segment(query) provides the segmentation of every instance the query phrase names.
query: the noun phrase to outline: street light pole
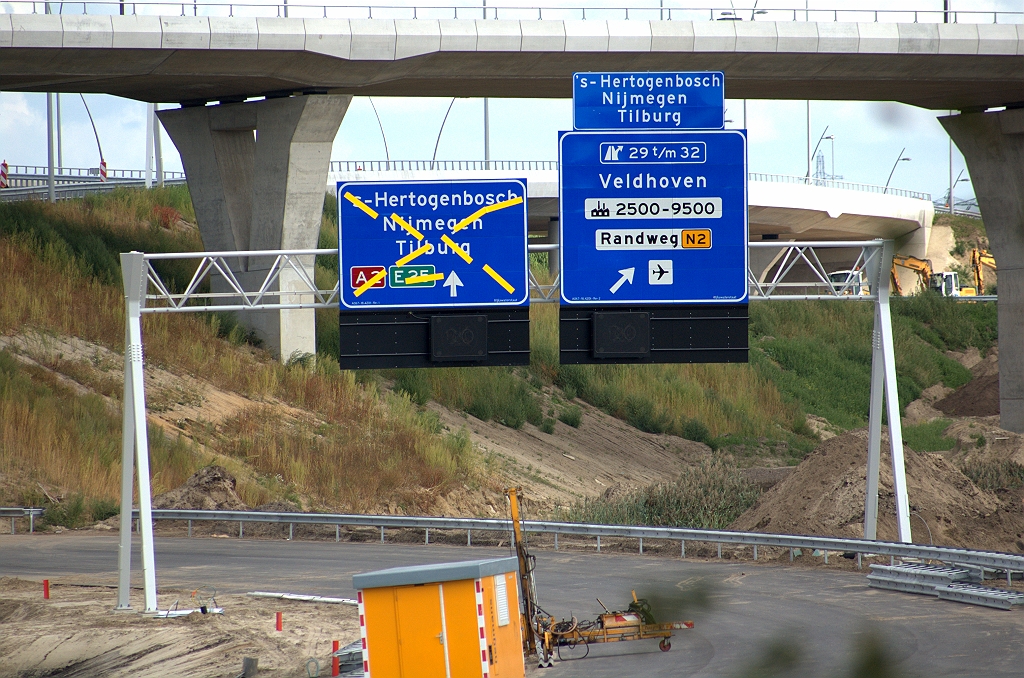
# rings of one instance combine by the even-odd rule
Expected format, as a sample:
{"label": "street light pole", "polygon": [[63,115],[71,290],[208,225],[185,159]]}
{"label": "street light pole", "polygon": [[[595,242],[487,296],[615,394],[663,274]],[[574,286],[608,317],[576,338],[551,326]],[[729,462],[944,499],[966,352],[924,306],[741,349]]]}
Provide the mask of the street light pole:
{"label": "street light pole", "polygon": [[836,176],[835,173],[834,143],[835,138],[834,134],[823,138],[830,140],[831,164],[832,171],[831,172],[831,180],[834,184]]}
{"label": "street light pole", "polygon": [[807,160],[806,183],[810,183],[811,169],[811,131],[810,108],[810,101],[806,100],[806,121],[807,143]]}
{"label": "street light pole", "polygon": [[[951,136],[949,142],[949,213],[952,215],[954,211],[953,192],[954,187],[953,172],[953,141]],[[953,111],[949,110],[949,115],[953,116]],[[946,15],[948,24],[948,12]]]}
{"label": "street light pole", "polygon": [[902,156],[906,149],[905,147],[904,147],[901,151],[899,156],[894,164],[886,183],[883,193],[887,193],[888,187],[895,170],[899,162],[904,161],[910,161],[912,158]]}

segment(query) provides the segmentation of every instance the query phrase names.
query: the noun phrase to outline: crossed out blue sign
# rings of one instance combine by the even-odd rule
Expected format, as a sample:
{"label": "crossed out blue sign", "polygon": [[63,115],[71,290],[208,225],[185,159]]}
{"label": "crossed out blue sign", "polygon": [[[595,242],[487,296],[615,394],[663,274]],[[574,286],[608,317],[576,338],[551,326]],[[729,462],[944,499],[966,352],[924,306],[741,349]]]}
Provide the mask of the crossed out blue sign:
{"label": "crossed out blue sign", "polygon": [[731,304],[747,302],[748,238],[746,136],[740,129],[697,132],[567,132],[559,139],[560,197],[561,287],[562,303],[571,305],[620,304]]}
{"label": "crossed out blue sign", "polygon": [[574,73],[573,84],[574,130],[616,129],[653,130],[724,129],[724,76],[722,72],[607,72]]}
{"label": "crossed out blue sign", "polygon": [[482,180],[478,181],[343,182],[338,183],[341,306],[350,309],[374,310],[395,308],[527,306],[529,301],[527,249],[527,196],[525,180]]}

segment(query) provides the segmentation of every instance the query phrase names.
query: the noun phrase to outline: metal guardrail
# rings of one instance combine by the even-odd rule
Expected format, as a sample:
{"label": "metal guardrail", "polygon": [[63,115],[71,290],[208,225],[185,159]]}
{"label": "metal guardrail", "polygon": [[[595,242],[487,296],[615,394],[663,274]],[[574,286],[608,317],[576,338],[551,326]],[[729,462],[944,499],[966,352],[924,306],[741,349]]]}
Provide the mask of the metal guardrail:
{"label": "metal guardrail", "polygon": [[[74,178],[92,178],[92,180],[99,181],[99,168],[94,167],[84,168],[76,167],[61,167],[55,169],[55,178],[61,180],[70,180]],[[16,165],[8,165],[9,179],[21,175],[26,175],[43,178],[45,180],[48,174],[48,166]],[[107,168],[107,180],[111,181],[119,179],[145,179],[146,170],[122,169]],[[185,178],[185,172],[169,171],[163,171],[165,180]]]}
{"label": "metal guardrail", "polygon": [[[458,171],[462,170],[483,171],[517,171],[558,171],[558,161],[500,161],[468,160],[452,161],[399,160],[395,161],[331,161],[330,172],[378,172],[401,171]],[[877,185],[823,179],[803,176],[752,172],[748,174],[748,181],[797,184],[883,194],[932,201],[930,193]]]}
{"label": "metal guardrail", "polygon": [[[376,19],[591,20],[646,20],[733,21],[932,23],[1021,23],[1023,12],[973,9],[949,11],[934,8],[916,9],[827,7],[811,8],[804,6],[765,8],[738,8],[731,5],[673,6],[663,3],[643,5],[588,6],[584,3],[546,6],[479,6],[418,6],[414,4],[370,5],[314,4],[287,2],[241,2],[198,0],[190,2],[143,2],[133,3],[108,0],[84,2],[49,2],[55,13],[106,15],[114,14],[153,15]],[[13,9],[26,13],[43,13],[46,3],[29,0],[4,0],[0,8],[8,12]]]}
{"label": "metal guardrail", "polygon": [[874,193],[932,201],[931,193],[929,193],[876,185],[841,181],[802,176],[760,173],[749,173],[748,181],[798,184],[821,187]]}
{"label": "metal guardrail", "polygon": [[[557,535],[562,535],[596,537],[600,548],[600,537],[617,537],[679,541],[684,556],[686,541],[753,547],[755,560],[757,546],[842,552],[935,560],[1009,571],[1024,571],[1024,554],[1016,554],[949,547],[833,537],[776,534],[683,528],[585,524],[547,521],[525,521],[525,532]],[[343,514],[328,514],[240,511],[220,511],[153,509],[153,520],[204,521],[346,526],[379,528],[382,532],[388,528],[426,529],[429,543],[429,529],[501,532],[511,532],[511,522],[503,519],[493,519]],[[138,519],[139,509],[133,509],[133,519]]]}
{"label": "metal guardrail", "polygon": [[[119,179],[113,181],[109,180],[105,182],[93,181],[88,182],[55,184],[55,199],[62,200],[80,198],[90,194],[113,191],[122,188],[145,188],[145,181],[138,179]],[[0,189],[0,202],[11,202],[36,199],[46,200],[48,196],[48,187],[45,182],[41,185]],[[185,178],[165,179],[165,185],[186,184]]]}
{"label": "metal guardrail", "polygon": [[[372,161],[330,161],[330,172],[462,171],[558,171],[558,161],[476,160],[412,160]],[[109,170],[107,182],[99,182],[98,178],[87,174],[89,168],[64,168],[62,174],[54,176],[59,199],[79,197],[91,192],[111,190],[111,186],[144,187],[145,170]],[[788,183],[883,194],[932,201],[931,193],[868,184],[811,178],[803,176],[763,173],[748,173],[748,180],[754,182]],[[46,167],[34,166],[11,166],[10,174],[11,188],[0,190],[0,201],[22,200],[46,194]],[[165,184],[187,183],[184,172],[164,172]]]}
{"label": "metal guardrail", "polygon": [[10,518],[11,522],[11,535],[15,534],[15,521],[20,518],[29,518],[30,524],[30,533],[34,532],[34,521],[37,516],[42,516],[44,512],[43,508],[2,507],[0,508],[0,518]]}
{"label": "metal guardrail", "polygon": [[379,172],[402,171],[520,171],[558,171],[558,161],[480,160],[397,160],[395,161],[330,161],[330,172]]}

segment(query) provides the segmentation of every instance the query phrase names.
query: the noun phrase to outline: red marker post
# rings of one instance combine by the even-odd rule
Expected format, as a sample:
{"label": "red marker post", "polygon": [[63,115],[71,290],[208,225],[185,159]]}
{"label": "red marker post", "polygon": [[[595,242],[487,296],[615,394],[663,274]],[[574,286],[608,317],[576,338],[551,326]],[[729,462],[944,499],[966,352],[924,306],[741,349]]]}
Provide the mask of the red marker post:
{"label": "red marker post", "polygon": [[46,601],[50,598],[49,581],[48,579],[43,579],[43,596]]}
{"label": "red marker post", "polygon": [[331,676],[336,677],[340,675],[340,660],[337,654],[340,644],[338,640],[333,641],[332,656],[332,671]]}
{"label": "red marker post", "polygon": [[281,632],[283,629],[283,612],[276,612],[276,631]]}

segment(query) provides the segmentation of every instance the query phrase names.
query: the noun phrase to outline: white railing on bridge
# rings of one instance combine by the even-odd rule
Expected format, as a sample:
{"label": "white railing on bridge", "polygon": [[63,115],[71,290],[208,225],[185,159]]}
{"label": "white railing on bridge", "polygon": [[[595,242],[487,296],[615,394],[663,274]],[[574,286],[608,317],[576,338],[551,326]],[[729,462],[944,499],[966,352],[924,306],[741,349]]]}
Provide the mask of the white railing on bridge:
{"label": "white railing on bridge", "polygon": [[[60,167],[55,169],[55,179],[64,181],[73,179],[77,181],[93,179],[99,181],[99,167],[84,168],[78,167]],[[48,176],[48,166],[19,165],[8,165],[8,177],[25,176],[46,180]],[[146,170],[121,169],[114,169],[107,167],[107,180],[124,179],[145,179]],[[174,171],[164,171],[164,179],[185,179],[185,173]]]}
{"label": "white railing on bridge", "polygon": [[557,161],[483,160],[399,160],[393,161],[330,161],[330,172],[379,172],[402,171],[483,171],[489,170],[508,171],[533,171],[546,170],[555,171],[559,168]]}
{"label": "white railing on bridge", "polygon": [[[734,3],[724,4],[688,3],[683,0],[669,0],[665,2],[626,3],[619,0],[606,5],[594,1],[573,3],[557,0],[553,3],[528,6],[513,3],[497,4],[436,5],[394,2],[380,5],[333,3],[275,2],[231,2],[227,0],[194,0],[190,2],[143,2],[137,3],[103,0],[96,2],[35,2],[31,0],[6,0],[0,3],[0,13],[46,13],[47,3],[55,14],[201,16],[372,19],[605,20],[841,22],[1011,24],[1024,23],[1024,12],[973,8],[944,10],[935,6],[939,3],[920,2],[916,8],[870,7],[850,7],[834,0],[836,6],[811,8],[789,0],[773,3],[746,2],[750,7],[734,7]],[[966,5],[968,0],[960,0],[958,4]]]}
{"label": "white railing on bridge", "polygon": [[[558,161],[472,160],[411,160],[375,161],[332,161],[330,165],[331,172],[375,172],[408,171],[558,171]],[[748,174],[748,181],[800,184],[890,195],[932,201],[930,193],[877,185],[793,175],[752,172]]]}

